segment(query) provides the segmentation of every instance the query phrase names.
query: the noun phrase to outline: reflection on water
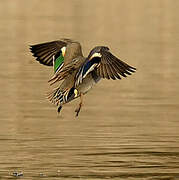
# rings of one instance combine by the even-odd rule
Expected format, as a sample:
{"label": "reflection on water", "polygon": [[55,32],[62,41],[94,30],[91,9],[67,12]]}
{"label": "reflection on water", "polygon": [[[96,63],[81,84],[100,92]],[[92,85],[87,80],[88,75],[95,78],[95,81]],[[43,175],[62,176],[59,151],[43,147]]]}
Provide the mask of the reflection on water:
{"label": "reflection on water", "polygon": [[[4,179],[13,178],[12,172],[23,172],[23,179],[38,179],[42,178],[53,179],[65,178],[70,179],[87,178],[100,179],[107,178],[159,180],[179,179],[179,124],[178,120],[179,116],[179,77],[178,44],[178,28],[179,28],[177,7],[178,1],[161,0],[141,1],[137,0],[133,2],[116,0],[109,4],[107,0],[88,1],[67,1],[47,0],[42,3],[34,0],[30,1],[13,1],[7,0],[1,2],[0,11],[0,46],[1,65],[0,70],[0,95],[1,101],[0,122],[0,177]],[[89,93],[85,97],[85,105],[78,119],[74,117],[74,111],[78,100],[65,106],[61,116],[57,116],[56,108],[47,101],[44,94],[48,88],[47,81],[52,74],[51,69],[35,62],[28,50],[28,44],[32,44],[57,39],[61,37],[71,37],[82,42],[84,54],[88,53],[91,48],[97,45],[107,45],[111,48],[113,53],[125,60],[138,69],[137,73],[130,77],[121,81],[102,81]]]}

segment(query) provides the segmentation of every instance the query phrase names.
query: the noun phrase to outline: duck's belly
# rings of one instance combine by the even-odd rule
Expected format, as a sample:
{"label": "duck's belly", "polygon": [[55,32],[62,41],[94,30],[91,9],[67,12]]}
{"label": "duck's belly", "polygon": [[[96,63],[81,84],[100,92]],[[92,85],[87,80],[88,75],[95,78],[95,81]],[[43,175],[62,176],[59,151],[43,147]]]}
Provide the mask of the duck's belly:
{"label": "duck's belly", "polygon": [[98,81],[102,78],[96,76],[96,77],[91,73],[87,75],[83,80],[82,84],[80,84],[77,88],[78,91],[84,94],[88,92],[97,82],[100,82]]}

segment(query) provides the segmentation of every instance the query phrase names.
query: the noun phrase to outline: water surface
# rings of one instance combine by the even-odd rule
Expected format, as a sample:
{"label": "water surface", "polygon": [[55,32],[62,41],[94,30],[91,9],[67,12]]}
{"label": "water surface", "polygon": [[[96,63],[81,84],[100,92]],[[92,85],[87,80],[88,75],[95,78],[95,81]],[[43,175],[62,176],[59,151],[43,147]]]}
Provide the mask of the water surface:
{"label": "water surface", "polygon": [[[179,179],[179,66],[179,60],[178,46],[179,42],[178,1],[160,0],[142,0],[129,1],[115,0],[110,3],[106,0],[76,1],[67,1],[47,0],[43,2],[34,0],[28,1],[0,1],[0,55],[1,59],[0,74],[0,97],[1,101],[0,120],[0,179],[13,179],[12,172],[24,173],[22,179],[103,179],[154,180],[152,179],[162,180]],[[75,118],[74,110],[78,104],[77,100],[65,106],[60,117],[56,112],[56,108],[45,99],[45,94],[48,88],[48,80],[52,74],[52,69],[36,62],[29,52],[28,45],[57,39],[62,37],[66,37],[78,40],[82,43],[84,55],[87,55],[91,48],[97,45],[108,45],[113,53],[133,66],[137,67],[137,73],[128,78],[118,81],[111,81],[105,80],[101,82],[90,92],[84,97],[85,105],[80,113],[79,118]]]}

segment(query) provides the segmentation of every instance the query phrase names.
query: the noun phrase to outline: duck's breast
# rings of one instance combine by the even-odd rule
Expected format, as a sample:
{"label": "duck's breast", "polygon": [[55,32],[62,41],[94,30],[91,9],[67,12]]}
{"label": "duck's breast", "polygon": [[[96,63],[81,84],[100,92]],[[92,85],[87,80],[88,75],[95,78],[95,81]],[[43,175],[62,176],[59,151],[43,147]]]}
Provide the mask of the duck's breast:
{"label": "duck's breast", "polygon": [[78,91],[84,94],[88,92],[96,83],[98,83],[101,78],[92,72],[88,74],[83,80],[81,84],[77,87]]}

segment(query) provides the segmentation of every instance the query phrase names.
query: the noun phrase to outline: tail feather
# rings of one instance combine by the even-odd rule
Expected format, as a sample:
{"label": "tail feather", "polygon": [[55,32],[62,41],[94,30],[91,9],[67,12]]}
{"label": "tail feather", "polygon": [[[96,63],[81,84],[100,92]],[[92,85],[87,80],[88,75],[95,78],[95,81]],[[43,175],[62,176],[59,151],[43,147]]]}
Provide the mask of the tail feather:
{"label": "tail feather", "polygon": [[47,94],[47,98],[48,98],[50,102],[58,106],[58,105],[62,105],[63,103],[64,97],[63,99],[64,95],[64,92],[62,91],[58,88],[54,89],[53,88],[52,92],[51,92]]}
{"label": "tail feather", "polygon": [[78,92],[73,86],[71,89],[64,91],[62,91],[59,87],[54,89],[49,93],[47,94],[47,98],[48,98],[50,102],[58,106],[61,105],[62,105],[69,102],[74,99],[78,97]]}

